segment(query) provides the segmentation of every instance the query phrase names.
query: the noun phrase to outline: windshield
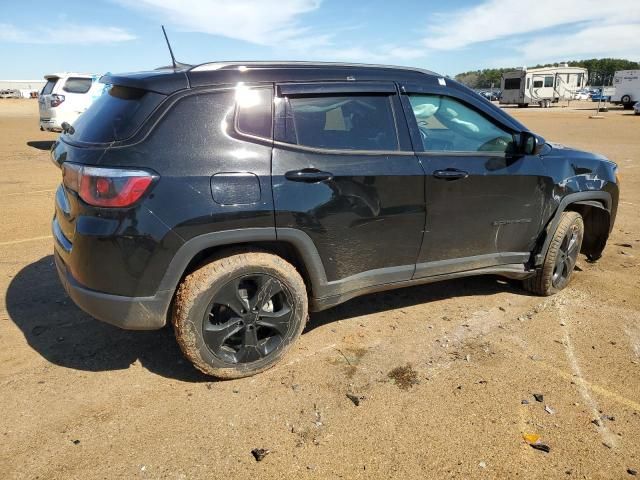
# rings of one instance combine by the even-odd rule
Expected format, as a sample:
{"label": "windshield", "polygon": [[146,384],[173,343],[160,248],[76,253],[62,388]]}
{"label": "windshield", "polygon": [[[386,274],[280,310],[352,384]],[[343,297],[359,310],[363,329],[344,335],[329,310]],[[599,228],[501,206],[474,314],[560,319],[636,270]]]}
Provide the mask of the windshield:
{"label": "windshield", "polygon": [[107,85],[103,92],[92,104],[73,124],[73,133],[68,133],[63,136],[68,140],[91,143],[108,143],[129,138],[134,134],[165,97],[164,95],[139,89],[114,85]]}

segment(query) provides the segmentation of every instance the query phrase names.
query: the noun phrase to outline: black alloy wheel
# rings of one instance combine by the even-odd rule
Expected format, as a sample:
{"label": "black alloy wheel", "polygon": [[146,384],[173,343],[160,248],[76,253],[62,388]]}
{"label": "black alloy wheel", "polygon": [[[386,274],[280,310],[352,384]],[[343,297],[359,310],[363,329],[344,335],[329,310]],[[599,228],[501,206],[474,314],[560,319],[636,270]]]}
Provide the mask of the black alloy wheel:
{"label": "black alloy wheel", "polygon": [[216,292],[204,316],[202,329],[204,342],[212,353],[225,363],[234,364],[252,363],[268,356],[281,345],[291,326],[291,318],[293,313],[291,293],[286,286],[274,277],[265,273],[258,273],[241,276],[226,283]]}

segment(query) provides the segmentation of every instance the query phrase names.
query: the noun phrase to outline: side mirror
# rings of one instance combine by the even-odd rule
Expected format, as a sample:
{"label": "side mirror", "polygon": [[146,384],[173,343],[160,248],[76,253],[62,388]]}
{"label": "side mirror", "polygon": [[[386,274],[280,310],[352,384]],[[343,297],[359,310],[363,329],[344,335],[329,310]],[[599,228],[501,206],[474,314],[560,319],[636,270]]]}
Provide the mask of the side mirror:
{"label": "side mirror", "polygon": [[526,155],[538,155],[542,150],[545,144],[544,138],[530,132],[521,132],[521,140],[520,144],[521,148],[521,152]]}

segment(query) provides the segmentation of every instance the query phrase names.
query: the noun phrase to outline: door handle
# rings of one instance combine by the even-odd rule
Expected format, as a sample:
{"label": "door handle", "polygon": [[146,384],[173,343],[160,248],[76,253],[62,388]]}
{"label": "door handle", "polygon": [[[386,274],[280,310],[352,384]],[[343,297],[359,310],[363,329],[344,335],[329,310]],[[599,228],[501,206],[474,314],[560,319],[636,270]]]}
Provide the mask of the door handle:
{"label": "door handle", "polygon": [[333,177],[332,173],[322,171],[312,168],[306,168],[299,170],[289,171],[285,173],[285,177],[287,180],[299,182],[310,183],[314,183],[331,180]]}
{"label": "door handle", "polygon": [[434,171],[433,174],[434,177],[439,179],[452,180],[466,178],[469,176],[468,172],[457,169],[453,169],[449,168],[450,169],[438,170]]}

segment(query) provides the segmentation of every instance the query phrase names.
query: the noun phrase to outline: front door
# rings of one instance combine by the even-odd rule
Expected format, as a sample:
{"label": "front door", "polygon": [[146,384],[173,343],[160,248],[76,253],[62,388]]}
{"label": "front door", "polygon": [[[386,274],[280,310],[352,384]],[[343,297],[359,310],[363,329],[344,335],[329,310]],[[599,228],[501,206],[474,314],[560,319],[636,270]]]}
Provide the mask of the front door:
{"label": "front door", "polygon": [[489,109],[483,110],[484,100],[467,98],[445,89],[413,91],[410,86],[405,86],[403,100],[420,158],[426,172],[426,200],[427,216],[424,239],[417,266],[416,277],[428,276],[509,264],[522,264],[528,261],[540,231],[546,197],[552,193],[553,181],[546,175],[544,166],[539,156],[526,156],[518,153],[519,132],[492,117]]}
{"label": "front door", "polygon": [[344,83],[279,85],[277,90],[272,175],[277,234],[281,236],[293,229],[310,237],[322,261],[328,285],[322,295],[333,295],[368,286],[404,280],[412,278],[422,239],[425,218],[424,172],[412,149],[408,131],[395,85],[391,83],[350,82]]}

